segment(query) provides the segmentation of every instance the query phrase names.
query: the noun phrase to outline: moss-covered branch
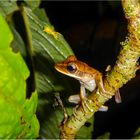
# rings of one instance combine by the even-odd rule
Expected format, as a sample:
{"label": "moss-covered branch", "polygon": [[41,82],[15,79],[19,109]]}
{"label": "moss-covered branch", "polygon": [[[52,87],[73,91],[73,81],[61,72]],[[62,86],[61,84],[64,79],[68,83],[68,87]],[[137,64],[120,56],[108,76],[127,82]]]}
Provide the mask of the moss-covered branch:
{"label": "moss-covered branch", "polygon": [[137,69],[138,69],[137,65],[137,61],[140,55],[140,6],[138,2],[138,0],[122,0],[122,5],[125,15],[125,16],[128,21],[128,34],[126,40],[122,43],[122,47],[120,51],[120,53],[116,62],[116,64],[112,70],[108,72],[106,77],[104,81],[104,86],[106,91],[108,91],[112,94],[108,96],[107,94],[103,93],[102,94],[100,90],[98,90],[90,95],[87,100],[85,100],[83,104],[84,104],[85,110],[83,110],[83,108],[80,104],[79,106],[76,110],[74,114],[64,123],[66,124],[62,124],[61,129],[60,138],[63,139],[74,139],[75,136],[77,132],[86,121],[88,119],[97,111],[98,111],[101,106],[102,105],[114,95],[116,91],[131,79],[136,76],[135,75]]}

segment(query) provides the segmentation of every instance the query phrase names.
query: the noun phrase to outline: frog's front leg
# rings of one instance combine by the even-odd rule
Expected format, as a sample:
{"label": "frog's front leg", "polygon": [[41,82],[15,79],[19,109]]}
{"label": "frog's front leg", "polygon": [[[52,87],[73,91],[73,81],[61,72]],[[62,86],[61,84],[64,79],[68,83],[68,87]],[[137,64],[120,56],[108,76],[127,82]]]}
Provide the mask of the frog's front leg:
{"label": "frog's front leg", "polygon": [[68,100],[69,102],[77,104],[82,101],[83,101],[86,96],[86,93],[84,84],[81,84],[80,87],[80,96],[79,94],[73,95],[70,96]]}
{"label": "frog's front leg", "polygon": [[86,97],[86,92],[85,87],[83,83],[81,83],[80,90],[80,98],[82,102]]}
{"label": "frog's front leg", "polygon": [[[86,94],[85,85],[84,84],[80,82],[81,83],[80,88],[80,92],[79,99],[80,101],[78,102],[80,102],[84,112],[86,113],[87,111],[87,109],[91,111],[92,113],[92,110],[87,106],[86,101],[87,97]],[[76,110],[78,106],[74,109],[74,113],[73,111],[74,116],[76,116]],[[75,97],[76,97],[76,96],[75,95]]]}
{"label": "frog's front leg", "polygon": [[[86,97],[86,92],[84,84],[81,83],[80,88],[80,94],[72,95],[70,96],[68,100],[70,100],[68,101],[74,103],[79,104],[81,101],[82,107],[85,113],[86,110],[84,102],[84,100]],[[73,113],[76,118],[77,114],[76,116],[76,110],[78,106],[77,105],[74,109]]]}

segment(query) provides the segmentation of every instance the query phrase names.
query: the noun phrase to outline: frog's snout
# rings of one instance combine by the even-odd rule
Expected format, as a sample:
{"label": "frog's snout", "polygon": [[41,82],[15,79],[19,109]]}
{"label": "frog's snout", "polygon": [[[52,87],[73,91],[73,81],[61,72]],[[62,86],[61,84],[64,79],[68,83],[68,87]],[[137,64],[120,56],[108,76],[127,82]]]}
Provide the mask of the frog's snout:
{"label": "frog's snout", "polygon": [[61,65],[58,63],[57,62],[54,66],[57,71],[59,71],[60,68],[61,70]]}
{"label": "frog's snout", "polygon": [[57,71],[64,74],[67,74],[67,71],[65,66],[61,63],[56,63],[55,66],[54,66]]}

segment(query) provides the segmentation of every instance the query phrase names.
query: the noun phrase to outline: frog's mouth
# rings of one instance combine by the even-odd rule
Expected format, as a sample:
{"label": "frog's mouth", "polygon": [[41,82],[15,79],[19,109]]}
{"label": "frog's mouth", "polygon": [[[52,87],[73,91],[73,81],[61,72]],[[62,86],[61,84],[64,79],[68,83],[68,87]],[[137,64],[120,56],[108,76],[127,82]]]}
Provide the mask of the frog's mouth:
{"label": "frog's mouth", "polygon": [[56,63],[58,64],[54,64],[56,65],[54,66],[57,71],[61,73],[66,74],[67,73],[64,65],[63,65],[59,63]]}
{"label": "frog's mouth", "polygon": [[58,64],[54,64],[56,65],[54,66],[57,71],[61,73],[74,78],[78,80],[80,80],[74,73],[70,73],[67,69],[67,65],[62,64],[60,63],[56,63]]}

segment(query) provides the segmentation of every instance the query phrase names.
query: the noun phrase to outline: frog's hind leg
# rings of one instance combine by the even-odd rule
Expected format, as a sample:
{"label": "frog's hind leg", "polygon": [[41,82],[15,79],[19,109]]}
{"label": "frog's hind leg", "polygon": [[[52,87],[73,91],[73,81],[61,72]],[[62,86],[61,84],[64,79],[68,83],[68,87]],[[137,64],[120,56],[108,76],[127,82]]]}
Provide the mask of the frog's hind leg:
{"label": "frog's hind leg", "polygon": [[[109,92],[104,89],[103,80],[102,79],[102,75],[98,75],[97,79],[95,80],[97,80],[97,84],[99,89],[99,93],[98,91],[99,94],[104,96],[105,97],[109,99],[112,98],[112,93]],[[101,92],[100,93],[100,91],[101,91]]]}
{"label": "frog's hind leg", "polygon": [[[70,96],[68,100],[69,100],[69,102],[77,104],[81,103],[82,107],[85,113],[87,109],[87,107],[86,107],[84,102],[86,98],[86,94],[85,87],[83,84],[81,84],[80,89],[80,95],[77,94],[75,95]],[[76,108],[74,110],[74,116],[76,116],[76,110],[78,106],[76,106]]]}
{"label": "frog's hind leg", "polygon": [[69,102],[71,103],[78,104],[80,102],[80,98],[79,94],[74,94],[76,95],[71,95],[68,99]]}
{"label": "frog's hind leg", "polygon": [[86,92],[85,87],[81,82],[80,93],[81,104],[84,112],[87,112],[87,109],[91,111],[92,113],[92,110],[87,106],[86,102],[87,98],[86,97]]}

